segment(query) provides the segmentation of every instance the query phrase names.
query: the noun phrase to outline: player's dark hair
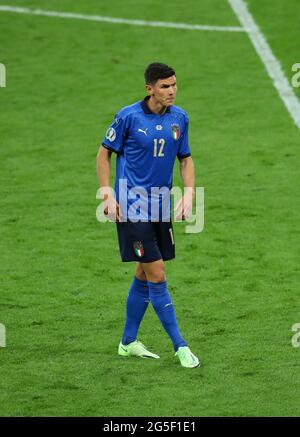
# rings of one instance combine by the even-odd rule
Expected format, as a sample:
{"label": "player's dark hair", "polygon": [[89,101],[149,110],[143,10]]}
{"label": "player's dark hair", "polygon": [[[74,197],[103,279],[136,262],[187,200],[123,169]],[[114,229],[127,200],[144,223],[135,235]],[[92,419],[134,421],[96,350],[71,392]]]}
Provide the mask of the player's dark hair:
{"label": "player's dark hair", "polygon": [[165,79],[175,75],[175,72],[173,68],[165,64],[156,62],[148,65],[145,71],[144,75],[146,84],[154,85],[159,79]]}

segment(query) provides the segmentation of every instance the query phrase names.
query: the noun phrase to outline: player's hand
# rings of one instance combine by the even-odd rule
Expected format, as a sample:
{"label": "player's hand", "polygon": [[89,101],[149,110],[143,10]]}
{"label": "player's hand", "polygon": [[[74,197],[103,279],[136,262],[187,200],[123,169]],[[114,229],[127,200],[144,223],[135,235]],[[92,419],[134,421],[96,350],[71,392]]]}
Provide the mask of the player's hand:
{"label": "player's hand", "polygon": [[179,201],[176,205],[175,208],[175,220],[179,221],[181,220],[183,221],[187,219],[191,216],[193,204],[193,195],[191,194],[185,194]]}
{"label": "player's hand", "polygon": [[110,220],[114,222],[121,222],[122,220],[122,213],[119,205],[115,199],[116,198],[111,197],[105,200],[106,206],[104,209],[104,213],[108,218]]}

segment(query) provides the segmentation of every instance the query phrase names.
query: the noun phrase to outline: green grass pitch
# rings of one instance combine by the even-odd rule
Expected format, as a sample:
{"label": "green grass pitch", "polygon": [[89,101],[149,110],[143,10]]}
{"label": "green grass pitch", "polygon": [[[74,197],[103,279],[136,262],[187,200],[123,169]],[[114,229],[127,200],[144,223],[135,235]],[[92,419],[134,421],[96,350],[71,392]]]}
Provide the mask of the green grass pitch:
{"label": "green grass pitch", "polygon": [[[253,47],[246,33],[197,31],[131,26],[0,12],[0,60],[7,68],[7,88],[0,88],[1,198],[1,266],[0,322],[7,327],[7,346],[0,349],[0,416],[7,416],[288,416],[299,415],[300,349],[291,347],[292,325],[300,322],[299,301],[300,133],[286,110]],[[121,358],[116,353],[123,327],[126,297],[135,265],[120,263],[114,224],[99,224],[95,219],[97,182],[95,164],[97,149],[117,109],[144,97],[143,69],[155,59],[175,66],[179,85],[177,101],[190,115],[190,142],[197,173],[197,185],[205,187],[205,229],[200,235],[184,234],[184,224],[175,225],[177,258],[167,264],[167,276],[182,331],[192,349],[203,361],[203,367],[191,370],[181,368],[152,308],[148,310],[140,332],[141,340],[162,357],[157,361]],[[228,3],[220,0],[185,1],[133,0],[112,2],[55,0],[43,4],[39,1],[1,0],[1,4],[116,17],[228,26],[240,25]],[[299,0],[248,0],[250,10],[290,80],[292,64],[299,62]],[[177,163],[174,184],[180,182]],[[294,92],[300,97],[300,87]]]}

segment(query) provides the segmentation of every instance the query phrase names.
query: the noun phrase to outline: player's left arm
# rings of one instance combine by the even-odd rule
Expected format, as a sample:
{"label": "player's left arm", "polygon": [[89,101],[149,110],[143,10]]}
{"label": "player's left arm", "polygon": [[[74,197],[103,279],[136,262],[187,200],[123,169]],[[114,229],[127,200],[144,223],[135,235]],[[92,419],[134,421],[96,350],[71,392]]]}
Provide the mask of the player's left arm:
{"label": "player's left arm", "polygon": [[185,220],[185,218],[189,217],[192,212],[193,202],[195,195],[195,172],[194,163],[192,158],[193,157],[189,156],[180,160],[180,172],[184,187],[184,194],[175,207],[175,217],[178,221],[179,219]]}

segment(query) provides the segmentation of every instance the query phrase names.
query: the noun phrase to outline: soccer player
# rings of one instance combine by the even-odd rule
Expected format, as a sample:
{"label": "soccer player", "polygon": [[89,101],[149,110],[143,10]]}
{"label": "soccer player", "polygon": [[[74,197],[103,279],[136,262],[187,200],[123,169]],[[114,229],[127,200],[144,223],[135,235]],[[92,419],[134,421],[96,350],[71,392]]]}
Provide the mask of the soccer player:
{"label": "soccer player", "polygon": [[[185,111],[174,105],[177,91],[176,76],[173,67],[160,63],[152,63],[145,70],[145,87],[148,94],[144,99],[121,109],[116,115],[106,134],[97,156],[97,170],[100,187],[109,187],[110,171],[110,163],[112,152],[117,153],[115,192],[115,197],[113,190],[104,196],[106,207],[104,211],[110,219],[116,222],[121,257],[123,262],[136,261],[135,275],[128,294],[126,305],[126,320],[122,339],[119,345],[118,354],[124,356],[137,356],[145,358],[160,358],[148,350],[137,338],[138,330],[150,301],[173,345],[175,353],[183,367],[194,368],[200,365],[199,359],[192,353],[187,343],[180,333],[173,303],[167,287],[164,261],[175,258],[175,248],[172,223],[170,215],[170,201],[167,208],[159,194],[153,195],[158,204],[158,214],[150,195],[154,187],[171,189],[174,163],[177,156],[180,163],[180,171],[183,183],[186,188],[185,193],[175,207],[176,219],[185,219],[191,214],[195,188],[194,166],[188,142],[188,117]],[[129,191],[135,188],[139,195],[135,197]],[[120,181],[126,182],[125,188],[120,185]],[[136,212],[138,219],[133,216]],[[136,206],[137,199],[139,207]]]}

